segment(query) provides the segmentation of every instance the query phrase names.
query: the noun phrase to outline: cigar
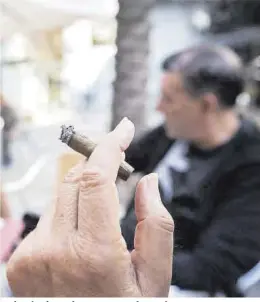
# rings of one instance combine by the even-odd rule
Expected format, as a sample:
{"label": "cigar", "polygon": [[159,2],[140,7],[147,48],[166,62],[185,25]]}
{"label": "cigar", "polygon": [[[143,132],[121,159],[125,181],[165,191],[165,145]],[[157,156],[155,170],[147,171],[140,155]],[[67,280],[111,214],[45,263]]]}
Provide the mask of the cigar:
{"label": "cigar", "polygon": [[[97,144],[95,144],[92,140],[85,136],[76,132],[73,126],[68,126],[62,125],[61,128],[62,128],[60,138],[61,141],[66,144],[75,151],[83,155],[88,158],[89,158],[91,154],[95,148]],[[120,166],[119,169],[118,173],[118,177],[123,180],[126,181],[134,170],[134,168],[125,161],[123,161]]]}

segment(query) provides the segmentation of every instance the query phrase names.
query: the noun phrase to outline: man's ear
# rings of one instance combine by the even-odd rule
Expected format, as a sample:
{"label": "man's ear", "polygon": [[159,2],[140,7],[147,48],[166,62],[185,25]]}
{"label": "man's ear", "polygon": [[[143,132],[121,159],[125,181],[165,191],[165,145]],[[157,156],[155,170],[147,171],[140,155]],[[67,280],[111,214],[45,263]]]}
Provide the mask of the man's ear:
{"label": "man's ear", "polygon": [[219,107],[219,103],[217,97],[212,93],[205,93],[202,97],[201,103],[202,105],[202,109],[204,113],[216,112],[217,111]]}

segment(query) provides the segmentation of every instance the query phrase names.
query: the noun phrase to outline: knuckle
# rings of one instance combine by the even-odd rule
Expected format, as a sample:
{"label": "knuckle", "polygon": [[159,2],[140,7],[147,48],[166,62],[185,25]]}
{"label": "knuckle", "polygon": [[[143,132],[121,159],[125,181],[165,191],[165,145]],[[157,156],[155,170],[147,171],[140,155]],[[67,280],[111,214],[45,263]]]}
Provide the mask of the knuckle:
{"label": "knuckle", "polygon": [[19,261],[13,259],[13,256],[9,261],[7,265],[6,272],[7,278],[12,284],[12,282],[16,277],[16,276],[20,275],[21,272],[24,271],[24,262],[19,259]]}
{"label": "knuckle", "polygon": [[77,182],[78,179],[83,169],[83,164],[84,163],[80,162],[77,164],[68,171],[63,180],[63,183],[73,183]]}
{"label": "knuckle", "polygon": [[62,183],[64,185],[65,183],[65,185],[69,184],[73,184],[77,182],[77,176],[74,175],[76,174],[71,174],[70,172],[66,175],[65,176]]}
{"label": "knuckle", "polygon": [[18,280],[25,278],[29,274],[36,274],[37,270],[47,268],[58,268],[65,263],[69,259],[68,252],[67,243],[60,238],[46,238],[40,242],[36,237],[31,235],[36,235],[35,231],[30,234],[24,240],[21,244],[13,254],[8,263],[6,270],[7,278],[9,282],[15,285],[20,281]]}
{"label": "knuckle", "polygon": [[19,248],[12,256],[10,260],[8,262],[6,270],[7,278],[11,283],[17,279],[18,278],[25,275],[29,272],[31,265],[32,262],[34,262],[34,259],[28,254],[23,253],[19,251]]}
{"label": "knuckle", "polygon": [[173,219],[170,214],[168,215],[152,216],[147,218],[147,223],[151,228],[155,226],[156,226],[165,231],[172,233],[174,232],[174,223]]}
{"label": "knuckle", "polygon": [[109,181],[108,176],[106,173],[99,168],[94,168],[90,169],[87,169],[83,172],[81,180],[81,188],[82,190],[87,189],[98,187],[102,187],[104,185]]}
{"label": "knuckle", "polygon": [[165,216],[158,216],[158,224],[164,229],[172,233],[174,232],[174,223],[173,218],[169,215]]}

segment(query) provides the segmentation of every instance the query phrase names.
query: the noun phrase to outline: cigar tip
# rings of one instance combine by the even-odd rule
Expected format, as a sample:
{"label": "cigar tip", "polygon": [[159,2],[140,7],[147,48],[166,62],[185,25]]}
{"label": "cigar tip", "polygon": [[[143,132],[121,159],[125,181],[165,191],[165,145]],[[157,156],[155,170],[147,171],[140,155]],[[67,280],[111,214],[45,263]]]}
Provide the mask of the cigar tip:
{"label": "cigar tip", "polygon": [[75,133],[74,128],[74,127],[70,125],[71,126],[67,126],[63,125],[61,127],[62,131],[61,129],[61,134],[59,139],[64,143],[68,144],[73,134]]}

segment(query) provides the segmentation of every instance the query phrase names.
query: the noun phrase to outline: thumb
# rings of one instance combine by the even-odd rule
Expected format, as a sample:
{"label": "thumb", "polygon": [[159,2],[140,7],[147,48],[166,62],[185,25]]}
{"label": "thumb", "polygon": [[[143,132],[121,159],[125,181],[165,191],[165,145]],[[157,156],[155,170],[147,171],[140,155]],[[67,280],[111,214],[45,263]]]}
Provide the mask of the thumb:
{"label": "thumb", "polygon": [[152,173],[147,175],[140,180],[137,186],[135,200],[135,209],[137,220],[138,222],[152,216],[161,216],[166,217],[172,220],[170,215],[162,203],[158,186],[158,177],[157,173]]}
{"label": "thumb", "polygon": [[173,232],[174,228],[173,219],[162,203],[158,187],[158,175],[153,173],[142,178],[137,187],[135,202],[135,208],[137,220],[137,224],[134,243],[135,249],[132,253],[132,260],[135,267],[139,282],[140,288],[148,292],[146,294],[155,296],[168,296],[172,273],[173,243]]}

